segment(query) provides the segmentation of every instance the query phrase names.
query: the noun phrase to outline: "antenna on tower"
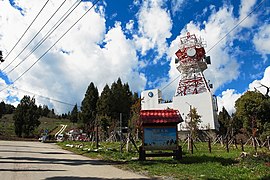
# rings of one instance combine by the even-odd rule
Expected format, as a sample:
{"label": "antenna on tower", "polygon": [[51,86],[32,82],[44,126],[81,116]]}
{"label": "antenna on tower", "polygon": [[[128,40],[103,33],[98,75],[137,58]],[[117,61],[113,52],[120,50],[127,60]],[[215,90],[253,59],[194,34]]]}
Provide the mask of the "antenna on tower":
{"label": "antenna on tower", "polygon": [[178,71],[182,74],[182,76],[179,82],[176,94],[176,96],[183,96],[202,93],[207,91],[210,92],[210,87],[213,85],[208,85],[202,72],[207,69],[207,65],[211,64],[210,56],[206,56],[206,53],[204,48],[206,45],[205,41],[202,40],[202,38],[196,38],[195,34],[191,34],[188,32],[186,36],[180,38],[180,45],[179,50],[175,53],[177,57],[175,60],[176,67]]}

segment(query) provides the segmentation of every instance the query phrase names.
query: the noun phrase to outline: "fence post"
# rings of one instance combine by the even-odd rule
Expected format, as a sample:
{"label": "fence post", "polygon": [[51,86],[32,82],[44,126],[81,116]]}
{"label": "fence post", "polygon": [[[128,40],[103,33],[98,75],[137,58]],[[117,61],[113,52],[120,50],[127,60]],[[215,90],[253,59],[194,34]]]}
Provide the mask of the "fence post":
{"label": "fence post", "polygon": [[208,147],[210,154],[211,152],[211,140],[212,139],[208,138]]}
{"label": "fence post", "polygon": [[237,143],[235,136],[233,141],[234,141],[235,148],[238,149],[237,144]]}
{"label": "fence post", "polygon": [[267,137],[267,144],[269,151],[270,149],[270,137],[268,135]]}
{"label": "fence post", "polygon": [[244,151],[244,144],[242,139],[240,139],[241,146],[241,150]]}
{"label": "fence post", "polygon": [[145,161],[146,160],[145,153],[145,149],[144,151],[142,146],[140,146],[139,149],[139,160],[141,161]]}
{"label": "fence post", "polygon": [[229,148],[228,139],[228,135],[226,138],[226,148],[227,152],[229,152]]}
{"label": "fence post", "polygon": [[191,152],[193,155],[193,138],[191,136],[190,140]]}

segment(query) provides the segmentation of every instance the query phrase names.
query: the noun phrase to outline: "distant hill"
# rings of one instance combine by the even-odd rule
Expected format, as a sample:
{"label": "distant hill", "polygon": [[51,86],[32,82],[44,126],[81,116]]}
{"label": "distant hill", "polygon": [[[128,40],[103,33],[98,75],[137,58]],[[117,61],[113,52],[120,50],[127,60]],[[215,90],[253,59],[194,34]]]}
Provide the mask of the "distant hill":
{"label": "distant hill", "polygon": [[[37,140],[42,134],[46,130],[47,130],[49,134],[53,135],[60,129],[60,125],[63,124],[69,125],[67,126],[67,130],[77,126],[77,124],[75,124],[71,123],[69,119],[50,118],[48,117],[42,117],[39,119],[41,123],[34,133],[34,137],[30,138],[27,138],[27,140]],[[25,138],[20,138],[16,137],[14,129],[15,129],[14,126],[13,114],[5,114],[0,120],[0,139],[5,140],[25,140]]]}

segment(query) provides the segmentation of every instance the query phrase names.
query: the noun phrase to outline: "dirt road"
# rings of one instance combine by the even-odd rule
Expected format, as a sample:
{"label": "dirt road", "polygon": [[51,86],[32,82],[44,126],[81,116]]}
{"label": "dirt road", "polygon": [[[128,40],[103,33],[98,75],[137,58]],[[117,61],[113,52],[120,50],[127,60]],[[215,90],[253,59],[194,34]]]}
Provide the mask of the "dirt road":
{"label": "dirt road", "polygon": [[88,179],[92,180],[111,179],[148,179],[147,177],[119,169],[111,165],[98,160],[93,160],[61,149],[53,144],[35,142],[13,141],[0,141],[0,179],[7,180],[37,180],[41,179],[52,180],[69,180],[73,179],[84,180]]}

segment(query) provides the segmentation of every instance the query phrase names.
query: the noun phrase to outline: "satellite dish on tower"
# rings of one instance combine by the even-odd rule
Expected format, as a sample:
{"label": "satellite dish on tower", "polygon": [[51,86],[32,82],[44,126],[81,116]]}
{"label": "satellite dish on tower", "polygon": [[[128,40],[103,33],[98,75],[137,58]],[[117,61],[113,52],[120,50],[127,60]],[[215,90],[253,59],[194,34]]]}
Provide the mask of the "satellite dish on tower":
{"label": "satellite dish on tower", "polygon": [[187,55],[190,57],[194,57],[196,54],[196,50],[193,48],[189,48],[187,51]]}

